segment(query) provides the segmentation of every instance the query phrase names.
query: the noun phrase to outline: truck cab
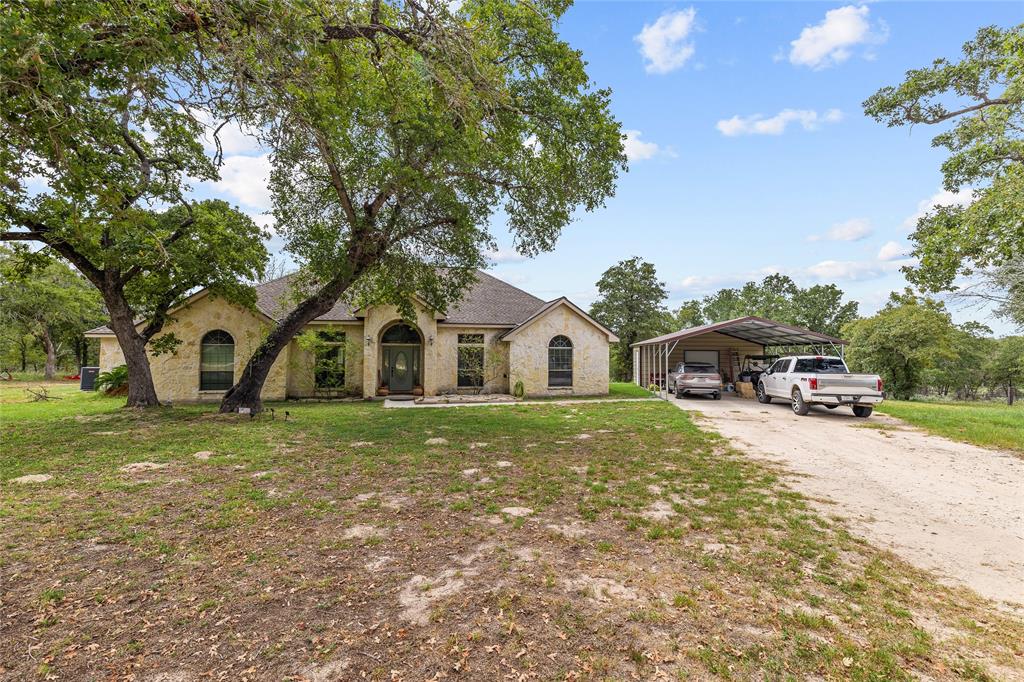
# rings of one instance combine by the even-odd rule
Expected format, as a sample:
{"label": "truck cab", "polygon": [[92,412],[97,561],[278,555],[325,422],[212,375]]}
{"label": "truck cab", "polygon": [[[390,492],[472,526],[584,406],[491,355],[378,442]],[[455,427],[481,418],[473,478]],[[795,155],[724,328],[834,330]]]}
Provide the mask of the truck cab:
{"label": "truck cab", "polygon": [[774,399],[790,400],[794,412],[802,416],[807,414],[811,405],[820,404],[831,410],[841,406],[850,406],[857,417],[865,418],[871,414],[874,406],[884,400],[883,381],[878,375],[851,373],[842,358],[826,356],[786,356],[777,360],[760,376],[756,389],[758,402],[769,403]]}

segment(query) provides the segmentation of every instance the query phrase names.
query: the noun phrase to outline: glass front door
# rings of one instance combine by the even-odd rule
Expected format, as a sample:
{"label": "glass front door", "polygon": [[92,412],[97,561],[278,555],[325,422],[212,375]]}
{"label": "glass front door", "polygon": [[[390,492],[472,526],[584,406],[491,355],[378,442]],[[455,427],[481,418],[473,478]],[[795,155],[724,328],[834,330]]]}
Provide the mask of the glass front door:
{"label": "glass front door", "polygon": [[418,371],[419,367],[419,346],[385,346],[383,356],[382,375],[387,383],[391,393],[404,393],[411,392],[414,386],[419,383]]}

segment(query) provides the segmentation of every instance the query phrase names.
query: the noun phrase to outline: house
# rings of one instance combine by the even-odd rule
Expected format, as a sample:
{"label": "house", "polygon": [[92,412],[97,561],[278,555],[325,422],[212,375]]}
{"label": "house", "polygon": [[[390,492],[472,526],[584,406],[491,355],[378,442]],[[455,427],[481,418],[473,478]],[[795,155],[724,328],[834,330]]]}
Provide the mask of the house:
{"label": "house", "polygon": [[[265,400],[343,395],[372,397],[386,387],[390,395],[423,391],[425,395],[465,392],[509,393],[520,380],[527,396],[591,395],[608,393],[610,344],[619,339],[565,297],[546,302],[479,270],[474,283],[449,311],[433,311],[415,302],[415,319],[404,321],[395,306],[383,305],[354,309],[342,302],[309,324],[276,360],[261,394]],[[234,381],[270,327],[287,313],[292,277],[288,276],[257,286],[255,310],[239,306],[202,290],[173,311],[163,333],[173,333],[181,342],[174,353],[149,356],[156,389],[160,400],[183,402],[218,400]],[[102,327],[86,332],[87,337],[100,339],[100,371],[106,371],[125,362],[118,343],[110,328]]]}

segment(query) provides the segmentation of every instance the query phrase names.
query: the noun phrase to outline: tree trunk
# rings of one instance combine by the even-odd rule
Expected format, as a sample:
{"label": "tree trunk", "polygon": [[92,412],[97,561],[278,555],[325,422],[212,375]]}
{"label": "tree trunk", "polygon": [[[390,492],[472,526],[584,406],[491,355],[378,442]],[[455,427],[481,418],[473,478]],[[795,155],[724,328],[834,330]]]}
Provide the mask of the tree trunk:
{"label": "tree trunk", "polygon": [[1007,402],[1008,406],[1013,406],[1015,399],[1015,386],[1012,384],[1010,384],[1007,389]]}
{"label": "tree trunk", "polygon": [[46,355],[46,359],[44,367],[44,379],[49,381],[54,379],[56,367],[56,349],[52,339],[48,328],[44,325],[40,334],[39,338],[43,345]]}
{"label": "tree trunk", "polygon": [[128,388],[127,407],[154,407],[159,406],[146,349],[146,341],[136,330],[133,312],[120,291],[112,289],[101,290],[110,315],[110,327],[117,338],[123,353],[128,370]]}
{"label": "tree trunk", "polygon": [[278,324],[256,350],[248,361],[239,380],[226,393],[220,406],[220,413],[236,412],[239,408],[248,408],[254,413],[262,410],[261,392],[273,364],[288,344],[308,323],[329,311],[338,299],[355,280],[362,268],[351,268],[348,274],[340,275],[323,287],[315,294],[301,303]]}
{"label": "tree trunk", "polygon": [[27,345],[25,342],[24,338],[21,338],[19,345],[21,364],[21,372],[25,373],[27,369]]}

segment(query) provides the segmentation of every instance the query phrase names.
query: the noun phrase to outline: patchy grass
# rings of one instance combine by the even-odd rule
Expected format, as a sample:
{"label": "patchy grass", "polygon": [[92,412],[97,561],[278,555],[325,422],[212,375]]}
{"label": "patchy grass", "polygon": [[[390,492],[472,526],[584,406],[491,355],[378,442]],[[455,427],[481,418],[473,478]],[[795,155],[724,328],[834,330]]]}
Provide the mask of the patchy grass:
{"label": "patchy grass", "polygon": [[629,382],[610,382],[609,387],[609,393],[605,395],[573,396],[574,395],[535,397],[526,399],[533,402],[540,401],[583,400],[600,400],[630,398],[652,398],[656,397],[646,389]]}
{"label": "patchy grass", "polygon": [[[425,679],[449,676],[477,680],[528,677],[547,679],[709,678],[982,679],[1021,673],[1024,627],[967,591],[941,588],[934,578],[868,546],[810,509],[801,496],[781,486],[770,470],[731,451],[720,437],[699,430],[683,412],[661,401],[480,407],[472,410],[388,410],[369,403],[277,404],[277,419],[219,415],[210,407],[181,407],[140,412],[117,410],[115,401],[83,399],[96,413],[69,417],[62,404],[5,404],[0,465],[0,599],[4,613],[0,668],[14,679],[152,678],[157,672],[181,672],[175,679]],[[8,480],[29,473],[53,474],[45,484],[14,484]]]}
{"label": "patchy grass", "polygon": [[1011,450],[1024,454],[1024,403],[1011,406],[992,403],[946,403],[887,400],[879,406],[878,411],[891,415],[934,434],[984,447]]}

